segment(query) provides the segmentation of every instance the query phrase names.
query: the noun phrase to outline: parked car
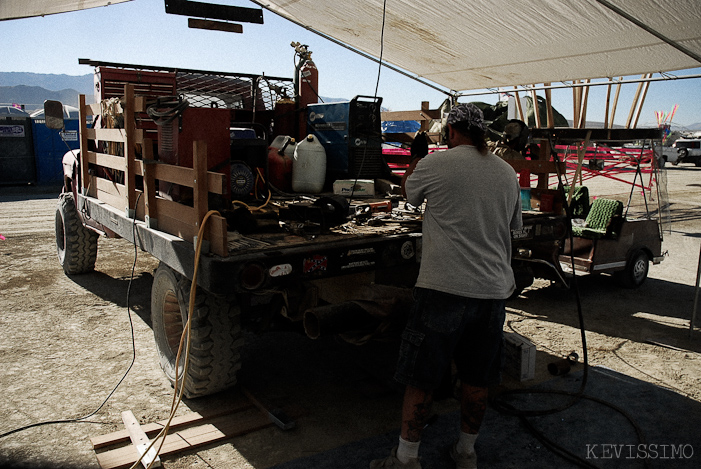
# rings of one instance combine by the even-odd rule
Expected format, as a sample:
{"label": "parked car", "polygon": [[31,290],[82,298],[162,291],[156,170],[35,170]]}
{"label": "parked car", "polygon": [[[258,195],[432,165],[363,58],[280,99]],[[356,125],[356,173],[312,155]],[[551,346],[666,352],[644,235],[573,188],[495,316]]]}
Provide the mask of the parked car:
{"label": "parked car", "polygon": [[676,149],[678,157],[676,162],[668,161],[674,164],[685,163],[694,163],[696,167],[701,167],[701,138],[680,138],[672,144],[672,148]]}

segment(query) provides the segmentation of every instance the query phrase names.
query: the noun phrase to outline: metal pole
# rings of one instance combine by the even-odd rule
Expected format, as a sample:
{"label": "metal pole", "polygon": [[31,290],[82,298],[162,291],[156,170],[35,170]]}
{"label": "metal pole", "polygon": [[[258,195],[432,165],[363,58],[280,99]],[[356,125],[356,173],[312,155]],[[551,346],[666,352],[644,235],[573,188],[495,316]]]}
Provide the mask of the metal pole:
{"label": "metal pole", "polygon": [[697,271],[693,309],[690,324],[689,335],[691,339],[693,333],[698,304],[699,292],[699,288],[701,277],[701,248],[700,246],[699,261]]}

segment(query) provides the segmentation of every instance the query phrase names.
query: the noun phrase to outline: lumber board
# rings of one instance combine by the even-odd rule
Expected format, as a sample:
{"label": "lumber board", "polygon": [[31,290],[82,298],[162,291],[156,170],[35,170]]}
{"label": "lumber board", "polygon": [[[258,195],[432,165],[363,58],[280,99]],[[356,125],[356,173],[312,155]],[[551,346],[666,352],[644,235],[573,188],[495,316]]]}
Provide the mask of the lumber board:
{"label": "lumber board", "polygon": [[[229,415],[216,418],[203,425],[178,431],[167,436],[159,454],[165,456],[207,445],[274,425],[271,421],[254,408],[242,411],[233,416]],[[134,449],[130,446],[105,451],[97,454],[98,463],[102,469],[120,469],[129,468],[137,459]]]}
{"label": "lumber board", "polygon": [[121,415],[123,421],[134,447],[138,454],[144,467],[161,467],[161,462],[155,448],[149,448],[150,444],[149,439],[140,426],[138,421],[131,411],[124,411]]}
{"label": "lumber board", "polygon": [[437,109],[433,110],[427,110],[393,111],[381,112],[381,121],[422,121],[436,119],[441,119],[440,110]]}
{"label": "lumber board", "polygon": [[[172,418],[170,427],[172,431],[186,426],[198,424],[210,419],[226,416],[254,408],[254,405],[249,401],[245,399],[238,399],[232,407],[222,410],[204,410],[200,412],[192,412]],[[95,437],[90,439],[93,449],[102,449],[113,445],[126,443],[130,440],[128,430],[121,430],[115,432]],[[153,437],[164,428],[169,420],[162,420],[157,422],[141,425],[142,430],[150,437]]]}
{"label": "lumber board", "polygon": [[[192,168],[177,166],[156,161],[153,164],[154,178],[160,180],[192,188],[194,185],[194,173]],[[210,172],[207,172],[207,184],[210,192],[220,195],[224,193],[225,177],[223,173]],[[135,163],[135,170],[137,175],[144,175],[144,162],[138,159]]]}
{"label": "lumber board", "polygon": [[557,163],[553,161],[537,160],[508,160],[507,162],[514,168],[517,173],[521,172],[523,170],[527,170],[533,174],[556,174],[559,170],[563,175],[566,167],[564,163]]}
{"label": "lumber board", "polygon": [[[194,239],[198,231],[195,221],[196,213],[195,208],[157,197],[156,202],[158,217],[158,229],[179,237],[189,242],[194,243]],[[210,243],[210,250],[217,255],[224,257],[228,256],[228,236],[226,230],[226,219],[220,216],[214,215],[208,219],[208,239]]]}
{"label": "lumber board", "polygon": [[123,171],[125,170],[125,161],[123,157],[109,154],[88,151],[86,156],[89,163],[91,163],[108,168]]}

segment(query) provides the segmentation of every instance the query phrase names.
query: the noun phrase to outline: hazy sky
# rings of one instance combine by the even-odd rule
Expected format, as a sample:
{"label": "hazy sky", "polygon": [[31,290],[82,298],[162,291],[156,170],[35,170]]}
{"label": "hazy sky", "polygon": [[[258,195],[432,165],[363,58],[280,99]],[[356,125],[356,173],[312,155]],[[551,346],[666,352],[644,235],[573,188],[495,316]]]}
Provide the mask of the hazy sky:
{"label": "hazy sky", "polygon": [[[28,72],[79,75],[92,73],[92,67],[77,64],[80,57],[100,61],[230,72],[252,73],[286,77],[292,77],[294,70],[294,52],[289,43],[297,41],[308,45],[319,71],[319,94],[328,97],[349,99],[357,95],[374,95],[378,69],[377,64],[264,10],[264,25],[243,24],[244,34],[188,29],[187,17],[165,14],[164,0],[135,0],[125,3],[87,10],[33,18],[0,22],[0,36],[3,45],[0,71]],[[655,111],[670,112],[676,103],[680,106],[674,117],[674,123],[683,126],[701,123],[701,78],[651,83],[638,126],[655,126]],[[393,110],[419,109],[421,101],[430,101],[430,108],[437,108],[445,98],[444,94],[383,67],[378,93],[383,99],[383,106]],[[603,121],[606,87],[600,86],[591,89],[587,116],[588,120]],[[617,109],[615,124],[625,124],[637,85],[624,85]],[[567,118],[572,119],[572,91],[556,89],[553,93],[554,107]],[[462,100],[478,100],[493,104],[498,100],[494,94]],[[245,0],[234,0],[221,3],[258,8],[255,4]],[[700,68],[673,73],[679,76],[701,73]],[[378,24],[378,43],[380,39],[380,28]]]}

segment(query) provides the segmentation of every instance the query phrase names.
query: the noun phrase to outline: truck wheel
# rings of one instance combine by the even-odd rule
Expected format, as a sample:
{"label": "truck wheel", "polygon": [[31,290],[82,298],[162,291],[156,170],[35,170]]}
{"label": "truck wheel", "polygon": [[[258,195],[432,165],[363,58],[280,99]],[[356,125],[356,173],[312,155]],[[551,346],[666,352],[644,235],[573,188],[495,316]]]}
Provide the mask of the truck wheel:
{"label": "truck wheel", "polygon": [[649,268],[649,259],[646,253],[642,250],[638,250],[629,258],[623,271],[616,272],[617,279],[621,285],[627,288],[636,288],[642,285],[645,281],[647,277]]}
{"label": "truck wheel", "polygon": [[72,193],[64,193],[59,197],[55,217],[55,234],[57,250],[59,261],[65,273],[69,275],[88,273],[94,269],[97,253],[98,234],[84,226],[80,220]]}
{"label": "truck wheel", "polygon": [[[203,396],[218,392],[236,384],[236,376],[240,366],[240,350],[243,344],[241,335],[239,306],[223,297],[214,295],[198,288],[191,326],[191,341],[188,373],[185,380],[184,395],[188,398]],[[155,273],[152,287],[151,310],[152,325],[161,367],[173,386],[176,376],[176,358],[181,337],[187,320],[191,282],[177,274],[168,266],[161,263]],[[185,367],[184,345],[178,366],[180,374]]]}

